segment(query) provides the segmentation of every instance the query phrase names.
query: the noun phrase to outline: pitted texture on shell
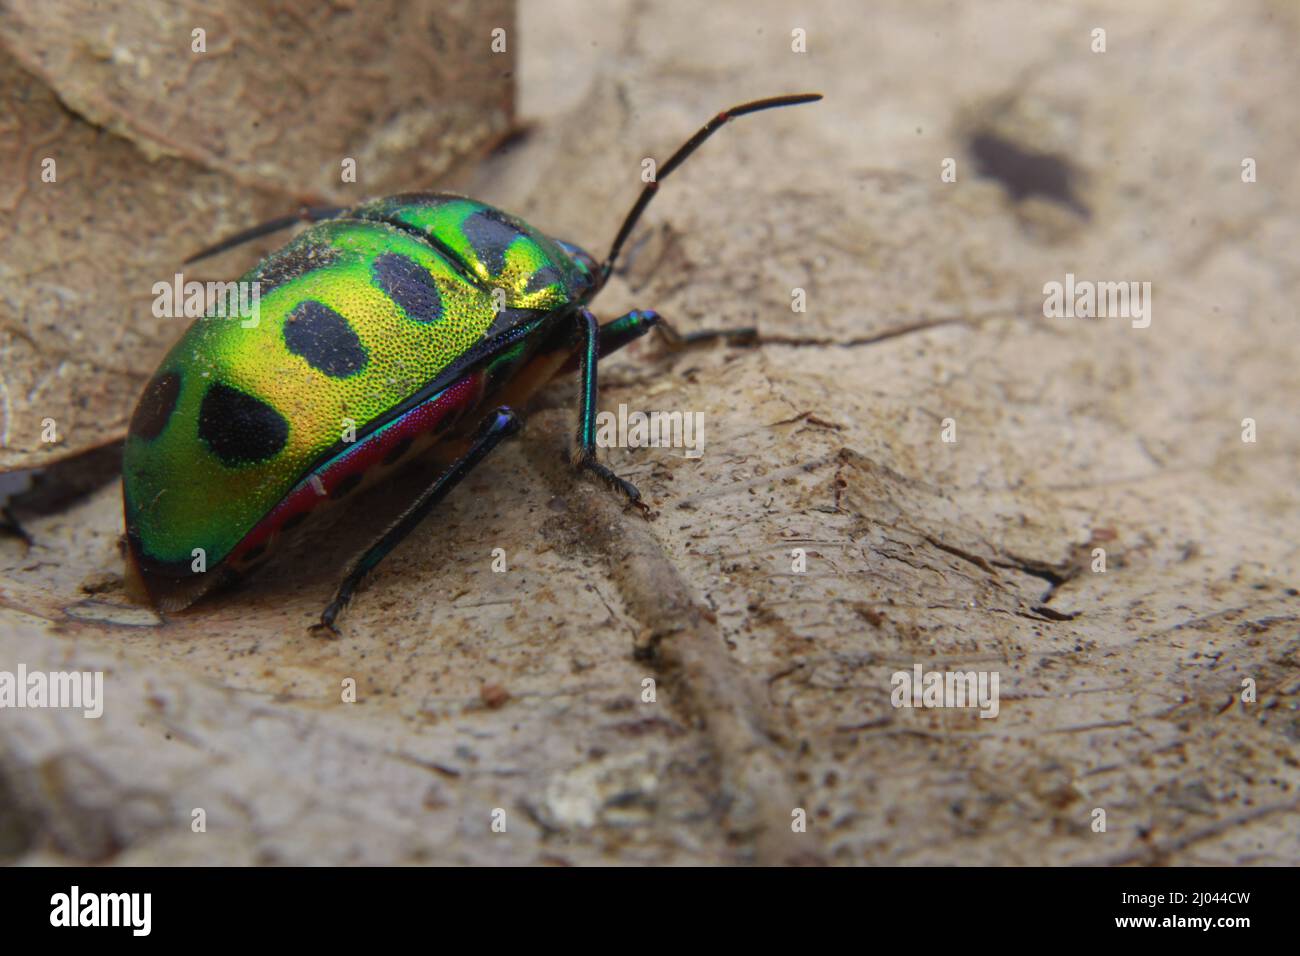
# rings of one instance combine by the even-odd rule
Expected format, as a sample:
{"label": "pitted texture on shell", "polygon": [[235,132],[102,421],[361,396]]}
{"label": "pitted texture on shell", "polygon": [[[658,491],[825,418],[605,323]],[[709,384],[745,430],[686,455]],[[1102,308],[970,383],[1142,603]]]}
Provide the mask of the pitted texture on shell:
{"label": "pitted texture on shell", "polygon": [[462,197],[415,194],[368,203],[341,218],[314,226],[242,277],[260,283],[260,310],[257,319],[206,317],[196,321],[163,361],[142,400],[124,455],[124,491],[128,532],[147,574],[150,562],[188,568],[194,548],[204,548],[209,569],[219,562],[349,429],[363,430],[426,386],[479,341],[525,319],[564,307],[588,289],[591,274],[553,241],[499,210]]}

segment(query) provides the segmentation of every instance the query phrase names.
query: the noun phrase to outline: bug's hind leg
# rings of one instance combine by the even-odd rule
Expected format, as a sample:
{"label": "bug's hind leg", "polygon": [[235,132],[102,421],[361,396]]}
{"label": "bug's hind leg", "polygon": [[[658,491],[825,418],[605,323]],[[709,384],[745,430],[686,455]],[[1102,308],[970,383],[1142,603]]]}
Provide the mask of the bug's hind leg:
{"label": "bug's hind leg", "polygon": [[344,207],[322,206],[303,206],[295,213],[264,222],[225,238],[193,254],[183,261],[187,265],[205,259],[258,238],[280,231],[302,222],[314,223],[338,217],[346,211]]}
{"label": "bug's hind leg", "polygon": [[324,630],[337,634],[334,622],[338,614],[349,601],[360,583],[430,512],[502,440],[518,430],[519,421],[514,411],[506,406],[497,409],[487,418],[474,437],[468,451],[441,474],[351,567],[313,630]]}

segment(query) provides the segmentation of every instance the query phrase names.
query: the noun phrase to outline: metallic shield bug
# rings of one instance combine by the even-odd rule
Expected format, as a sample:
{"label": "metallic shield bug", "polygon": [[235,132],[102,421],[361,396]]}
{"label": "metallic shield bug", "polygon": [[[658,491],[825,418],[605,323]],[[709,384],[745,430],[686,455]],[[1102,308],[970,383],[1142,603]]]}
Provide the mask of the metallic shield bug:
{"label": "metallic shield bug", "polygon": [[302,522],[321,502],[341,500],[363,483],[428,450],[449,462],[439,476],[350,568],[317,626],[329,629],[359,583],[518,424],[513,409],[566,366],[576,365],[582,382],[574,461],[642,507],[638,490],[597,461],[594,441],[598,360],[654,328],[674,347],[723,336],[752,339],[752,329],[679,334],[654,311],[635,310],[602,325],[587,306],[608,280],[623,245],[662,181],[723,124],[747,113],[819,100],[819,94],[798,94],[749,102],[720,113],[679,148],[644,187],[601,264],[576,245],[552,239],[513,216],[481,202],[451,194],[409,193],[346,208],[313,209],[250,229],[191,257],[191,262],[306,219],[316,224],[264,259],[240,281],[260,283],[260,309],[257,323],[200,317],[186,330],[145,387],[129,426],[122,469],[129,591],[165,610],[183,609],[213,587],[254,568],[284,531]]}

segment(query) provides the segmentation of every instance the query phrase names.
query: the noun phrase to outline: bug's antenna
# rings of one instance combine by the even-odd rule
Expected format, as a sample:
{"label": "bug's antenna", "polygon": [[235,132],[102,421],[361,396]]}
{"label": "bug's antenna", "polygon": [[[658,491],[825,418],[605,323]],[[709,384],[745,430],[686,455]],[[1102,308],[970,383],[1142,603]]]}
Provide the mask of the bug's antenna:
{"label": "bug's antenna", "polygon": [[611,273],[624,243],[658,189],[659,183],[686,160],[697,148],[717,130],[734,118],[763,110],[818,101],[822,99],[822,94],[811,93],[779,96],[750,102],[735,106],[718,114],[701,128],[672,155],[657,171],[654,179],[646,183],[638,199],[625,218],[607,255],[600,268],[599,286],[603,286]]}

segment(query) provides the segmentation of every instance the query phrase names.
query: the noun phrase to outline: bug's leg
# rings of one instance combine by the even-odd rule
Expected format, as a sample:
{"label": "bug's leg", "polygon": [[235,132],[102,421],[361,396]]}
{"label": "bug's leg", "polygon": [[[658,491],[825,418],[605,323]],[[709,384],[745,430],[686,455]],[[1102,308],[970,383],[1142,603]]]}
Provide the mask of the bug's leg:
{"label": "bug's leg", "polygon": [[323,629],[338,634],[333,621],[349,601],[360,583],[430,512],[502,440],[518,430],[519,421],[512,408],[500,407],[490,415],[477,432],[468,451],[443,472],[351,567],[313,630]]}
{"label": "bug's leg", "polygon": [[213,256],[242,244],[287,228],[301,222],[317,222],[335,218],[345,211],[344,207],[317,206],[313,207],[304,206],[295,213],[264,222],[232,235],[195,253],[184,260],[185,265]]}
{"label": "bug's leg", "polygon": [[[641,499],[640,491],[631,483],[621,478],[596,458],[595,425],[597,409],[597,367],[603,339],[602,330],[596,317],[589,310],[581,309],[577,314],[579,344],[580,399],[578,431],[572,459],[575,467],[592,472],[628,498],[629,503],[639,508],[646,515],[650,510]],[[626,341],[643,334],[645,330],[630,333]]]}
{"label": "bug's leg", "polygon": [[730,329],[713,329],[681,333],[658,313],[652,310],[634,310],[605,324],[600,330],[600,357],[604,356],[654,329],[669,348],[676,350],[721,339],[736,345],[755,345],[759,340],[757,329],[750,327]]}
{"label": "bug's leg", "polygon": [[29,551],[34,545],[34,540],[12,512],[8,506],[0,507],[0,533],[12,536],[22,540]]}
{"label": "bug's leg", "polygon": [[[757,330],[753,328],[743,328],[716,330],[702,330],[684,334],[679,332],[658,313],[652,310],[633,310],[599,327],[598,358],[603,358],[655,329],[670,349],[677,350],[721,339],[726,340],[735,345],[752,345],[760,342]],[[580,356],[576,356],[562,368],[564,372],[573,372],[580,367]]]}

